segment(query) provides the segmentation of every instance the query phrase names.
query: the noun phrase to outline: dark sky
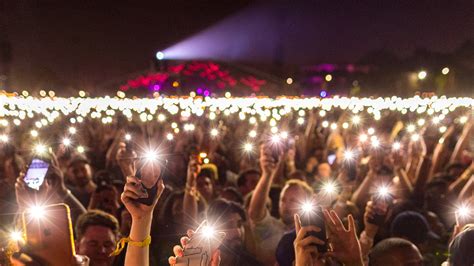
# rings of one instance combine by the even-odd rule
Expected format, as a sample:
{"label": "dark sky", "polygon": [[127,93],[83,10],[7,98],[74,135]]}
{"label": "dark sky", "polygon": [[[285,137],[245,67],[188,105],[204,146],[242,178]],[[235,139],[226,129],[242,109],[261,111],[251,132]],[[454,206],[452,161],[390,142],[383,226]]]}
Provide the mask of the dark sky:
{"label": "dark sky", "polygon": [[[237,16],[255,7],[255,1],[192,1],[188,0],[158,1],[129,1],[51,0],[47,1],[33,0],[0,0],[0,39],[6,37],[11,43],[13,51],[12,76],[12,85],[22,89],[34,88],[39,84],[44,87],[60,84],[66,87],[90,89],[113,80],[124,80],[131,74],[147,69],[156,51],[164,49],[232,16]],[[279,12],[289,11],[285,17],[285,24],[294,25],[284,42],[285,55],[296,53],[297,62],[353,62],[369,50],[385,48],[404,56],[417,47],[425,47],[437,51],[450,52],[467,39],[474,39],[474,0],[439,1],[435,0],[405,1],[400,0],[346,1],[294,1],[259,1],[259,7],[279,6]],[[261,36],[253,41],[252,36],[247,36],[247,42],[257,47],[265,38]]]}

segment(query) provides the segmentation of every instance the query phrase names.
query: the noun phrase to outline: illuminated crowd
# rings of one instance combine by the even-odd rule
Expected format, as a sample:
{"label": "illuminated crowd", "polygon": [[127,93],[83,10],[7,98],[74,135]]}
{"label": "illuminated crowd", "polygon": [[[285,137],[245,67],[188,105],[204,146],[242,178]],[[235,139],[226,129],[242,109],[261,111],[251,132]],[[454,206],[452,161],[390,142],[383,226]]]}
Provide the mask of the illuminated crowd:
{"label": "illuminated crowd", "polygon": [[[474,99],[441,97],[385,98],[311,98],[277,97],[234,98],[229,92],[223,98],[199,97],[160,97],[130,99],[120,92],[114,97],[88,98],[61,98],[51,94],[37,99],[25,93],[21,96],[0,95],[0,265],[30,265],[24,261],[47,261],[69,247],[35,253],[34,238],[28,236],[38,223],[60,223],[61,219],[47,213],[60,208],[53,204],[65,203],[70,211],[73,241],[71,256],[78,261],[76,265],[196,265],[190,247],[207,246],[209,265],[439,265],[473,265],[474,229],[474,148],[472,139]],[[38,185],[30,184],[29,171],[35,160],[47,162],[47,172]]]}

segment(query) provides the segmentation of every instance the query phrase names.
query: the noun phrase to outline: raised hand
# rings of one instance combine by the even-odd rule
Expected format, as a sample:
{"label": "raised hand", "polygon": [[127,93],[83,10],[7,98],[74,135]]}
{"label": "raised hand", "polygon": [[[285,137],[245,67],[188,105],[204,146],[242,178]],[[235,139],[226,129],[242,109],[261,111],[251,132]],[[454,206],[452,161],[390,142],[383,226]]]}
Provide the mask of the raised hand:
{"label": "raised hand", "polygon": [[127,149],[125,143],[121,142],[117,151],[116,158],[118,164],[122,172],[122,173],[125,177],[130,176],[134,176],[136,173],[136,167],[135,162],[137,158],[137,155],[135,151]]}
{"label": "raised hand", "polygon": [[329,242],[333,251],[329,251],[326,255],[335,259],[347,265],[363,265],[361,247],[356,232],[354,219],[352,215],[348,215],[348,228],[346,229],[336,212],[324,210],[323,212],[328,233]]}
{"label": "raised hand", "polygon": [[318,227],[313,225],[302,227],[299,215],[295,213],[294,218],[296,234],[296,237],[293,243],[295,250],[295,266],[302,266],[325,265],[320,259],[321,255],[319,253],[316,245],[325,245],[324,241],[314,236],[307,236],[308,232],[313,231],[318,232],[322,230]]}
{"label": "raised hand", "polygon": [[201,169],[198,159],[194,157],[191,157],[189,163],[188,162],[187,175],[187,184],[190,186],[195,186],[196,184],[196,179]]}
{"label": "raised hand", "polygon": [[[180,239],[181,246],[179,245],[174,246],[173,249],[174,256],[169,257],[168,261],[171,266],[176,265],[178,256],[179,257],[183,257],[184,255],[184,250],[187,244],[195,233],[193,230],[188,230],[187,232],[187,236],[188,237],[184,236]],[[212,253],[212,257],[209,266],[219,266],[221,260],[220,255],[220,251],[221,250],[217,249]]]}
{"label": "raised hand", "polygon": [[148,195],[141,184],[141,180],[136,177],[132,176],[127,176],[127,182],[124,187],[124,190],[121,196],[121,199],[126,208],[134,219],[140,219],[144,217],[151,216],[152,212],[162,193],[164,189],[163,179],[161,179],[156,183],[157,189],[157,194],[153,200],[153,204],[150,206],[135,201],[140,198],[144,198],[148,197]]}
{"label": "raised hand", "polygon": [[277,163],[279,162],[276,162],[272,155],[272,148],[269,144],[265,143],[260,146],[260,164],[262,171],[262,175],[265,175],[270,176],[276,172],[277,168]]}

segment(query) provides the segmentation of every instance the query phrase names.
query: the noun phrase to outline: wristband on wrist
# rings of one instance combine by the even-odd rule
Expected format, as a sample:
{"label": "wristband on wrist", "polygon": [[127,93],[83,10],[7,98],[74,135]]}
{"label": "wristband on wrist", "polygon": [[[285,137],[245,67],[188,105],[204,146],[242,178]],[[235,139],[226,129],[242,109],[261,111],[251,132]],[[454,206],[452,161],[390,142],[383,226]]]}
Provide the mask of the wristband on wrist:
{"label": "wristband on wrist", "polygon": [[108,256],[116,256],[120,254],[123,249],[124,249],[126,244],[128,243],[128,245],[138,247],[146,247],[150,245],[151,241],[151,236],[149,235],[142,241],[134,241],[129,238],[131,237],[121,238],[117,244],[116,249]]}

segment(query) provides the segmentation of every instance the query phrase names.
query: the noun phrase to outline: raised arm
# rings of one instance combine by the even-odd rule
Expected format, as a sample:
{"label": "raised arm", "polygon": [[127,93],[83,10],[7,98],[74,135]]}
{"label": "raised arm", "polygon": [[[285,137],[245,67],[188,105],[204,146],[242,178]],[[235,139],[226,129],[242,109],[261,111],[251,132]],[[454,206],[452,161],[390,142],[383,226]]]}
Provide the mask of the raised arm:
{"label": "raised arm", "polygon": [[200,167],[198,162],[195,158],[191,158],[188,164],[187,172],[187,176],[184,196],[183,203],[183,210],[186,215],[193,221],[197,221],[198,215],[198,200],[196,184],[196,178],[200,171]]}
{"label": "raised arm", "polygon": [[473,123],[471,119],[470,121],[466,123],[464,127],[461,135],[455,147],[450,159],[450,163],[454,162],[459,161],[463,151],[469,143],[469,142],[472,138],[472,134]]}
{"label": "raised arm", "polygon": [[253,192],[248,211],[250,219],[255,222],[261,221],[265,217],[266,213],[266,208],[265,206],[267,197],[268,197],[273,180],[276,174],[277,166],[279,162],[275,162],[275,161],[272,157],[271,147],[266,144],[260,146],[260,162],[262,171],[262,175]]}

